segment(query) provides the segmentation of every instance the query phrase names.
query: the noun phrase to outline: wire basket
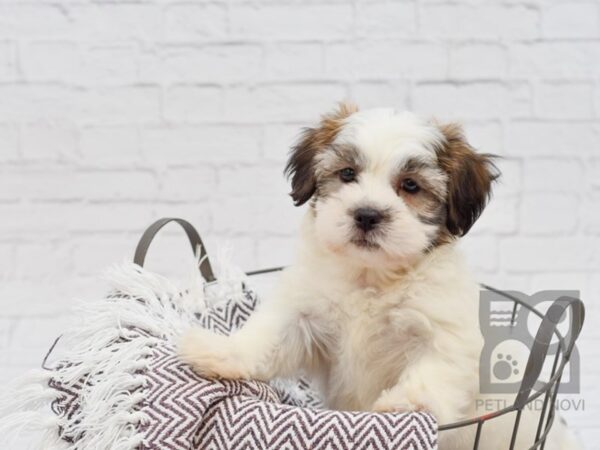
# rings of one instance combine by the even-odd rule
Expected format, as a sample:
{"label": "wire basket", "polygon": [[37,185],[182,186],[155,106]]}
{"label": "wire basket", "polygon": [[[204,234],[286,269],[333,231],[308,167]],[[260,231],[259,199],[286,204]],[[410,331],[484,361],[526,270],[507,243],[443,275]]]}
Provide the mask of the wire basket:
{"label": "wire basket", "polygon": [[[506,298],[514,303],[512,313],[511,324],[514,324],[515,315],[519,306],[525,308],[542,319],[537,331],[534,342],[530,351],[524,374],[517,394],[512,405],[488,414],[474,418],[453,423],[439,426],[439,431],[445,431],[465,427],[476,427],[473,449],[478,450],[483,427],[486,422],[514,412],[516,413],[509,446],[510,450],[514,450],[523,410],[543,395],[543,403],[539,416],[534,441],[528,450],[544,449],[548,436],[556,415],[556,400],[564,370],[570,359],[574,347],[583,325],[585,313],[585,309],[581,300],[566,296],[561,297],[554,301],[545,314],[541,312],[533,306],[514,296],[486,285],[481,286],[486,289]],[[554,336],[558,342],[557,350],[552,363],[550,379],[544,383],[542,388],[534,392],[534,387],[539,379]],[[560,332],[557,326],[567,309],[571,309],[569,333],[564,337]]]}
{"label": "wire basket", "polygon": [[[513,326],[518,307],[526,309],[541,319],[527,362],[521,383],[512,405],[484,415],[473,418],[439,426],[438,429],[441,433],[460,428],[474,428],[473,450],[478,450],[481,442],[482,430],[487,422],[515,412],[515,418],[508,449],[515,450],[523,410],[543,395],[543,402],[539,417],[534,440],[528,450],[544,450],[550,430],[556,417],[556,401],[564,370],[570,359],[577,339],[583,326],[585,310],[582,300],[565,295],[555,300],[545,313],[515,296],[489,286],[482,284],[482,288],[501,296],[513,302],[511,326]],[[134,262],[142,267],[150,244],[158,231],[170,222],[175,222],[182,226],[187,235],[193,249],[200,252],[200,270],[204,279],[210,283],[216,280],[204,246],[199,235],[192,225],[185,220],[173,218],[164,218],[156,222],[147,229],[136,248]],[[557,350],[552,363],[550,378],[540,389],[534,390],[534,386],[541,382],[540,377],[554,337],[557,341]],[[559,322],[570,309],[570,326],[569,331],[564,337],[558,328]],[[246,272],[249,277],[281,271],[285,267],[276,267]]]}

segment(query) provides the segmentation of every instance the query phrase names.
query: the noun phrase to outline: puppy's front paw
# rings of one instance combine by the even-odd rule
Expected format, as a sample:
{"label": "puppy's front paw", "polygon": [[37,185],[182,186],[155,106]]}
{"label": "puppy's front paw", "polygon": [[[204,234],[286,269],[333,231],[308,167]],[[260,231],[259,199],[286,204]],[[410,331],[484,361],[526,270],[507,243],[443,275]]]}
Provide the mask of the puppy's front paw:
{"label": "puppy's front paw", "polygon": [[413,398],[405,394],[402,390],[396,389],[390,389],[382,392],[377,400],[373,403],[372,410],[375,412],[403,412],[426,411],[431,410],[425,399]]}
{"label": "puppy's front paw", "polygon": [[382,396],[374,403],[371,409],[375,412],[385,413],[392,412],[403,412],[420,411],[422,408],[418,405],[413,405],[405,399],[397,399],[387,396]]}
{"label": "puppy's front paw", "polygon": [[232,379],[236,379],[249,378],[249,372],[244,365],[242,357],[236,351],[231,338],[229,337],[216,334],[202,328],[198,328],[189,331],[182,336],[178,348],[178,352],[182,360],[190,365],[194,371],[200,375],[208,377],[218,377]]}

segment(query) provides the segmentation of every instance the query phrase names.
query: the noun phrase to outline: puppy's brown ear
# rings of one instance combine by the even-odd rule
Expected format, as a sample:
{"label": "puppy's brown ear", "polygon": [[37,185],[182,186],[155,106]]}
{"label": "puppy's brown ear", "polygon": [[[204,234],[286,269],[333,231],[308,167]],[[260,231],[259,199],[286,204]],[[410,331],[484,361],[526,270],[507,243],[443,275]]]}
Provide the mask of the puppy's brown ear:
{"label": "puppy's brown ear", "polygon": [[469,231],[484,209],[491,195],[491,185],[499,176],[499,172],[493,161],[494,155],[477,153],[466,140],[461,126],[457,124],[448,124],[446,125],[438,125],[445,138],[445,143],[437,150],[437,155],[440,166],[448,175],[448,190],[446,227],[451,234],[457,236],[463,236]]}
{"label": "puppy's brown ear", "polygon": [[290,194],[296,206],[300,206],[310,199],[317,189],[317,180],[315,174],[315,156],[326,148],[335,138],[342,126],[344,119],[358,110],[354,104],[346,103],[340,103],[336,110],[322,116],[319,124],[315,127],[304,129],[297,143],[292,147],[289,159],[285,168],[286,177],[291,178],[292,190]]}

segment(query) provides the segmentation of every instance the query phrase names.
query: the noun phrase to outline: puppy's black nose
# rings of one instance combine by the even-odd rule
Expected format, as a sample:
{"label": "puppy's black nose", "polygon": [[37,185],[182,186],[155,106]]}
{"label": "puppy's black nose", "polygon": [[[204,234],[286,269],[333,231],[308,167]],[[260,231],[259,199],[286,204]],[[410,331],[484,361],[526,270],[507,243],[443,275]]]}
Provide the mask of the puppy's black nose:
{"label": "puppy's black nose", "polygon": [[382,221],[383,217],[382,213],[375,209],[366,207],[364,208],[358,208],[354,213],[354,219],[357,226],[359,228],[366,232],[373,229]]}

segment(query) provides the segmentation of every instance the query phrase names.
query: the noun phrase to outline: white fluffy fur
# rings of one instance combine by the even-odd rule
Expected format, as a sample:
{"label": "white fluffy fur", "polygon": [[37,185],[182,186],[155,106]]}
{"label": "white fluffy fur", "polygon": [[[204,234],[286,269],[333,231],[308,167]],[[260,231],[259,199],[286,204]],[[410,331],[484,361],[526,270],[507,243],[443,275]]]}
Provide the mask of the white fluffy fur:
{"label": "white fluffy fur", "polygon": [[[437,226],[421,223],[390,184],[391,170],[408,157],[435,161],[434,145],[444,139],[437,127],[410,114],[385,109],[356,113],[349,117],[335,141],[339,143],[352,143],[369,162],[358,183],[347,184],[333,194],[318,199],[304,219],[297,261],[282,274],[278,288],[250,319],[246,326],[230,337],[219,336],[197,328],[185,335],[180,348],[182,356],[199,372],[210,375],[265,379],[307,373],[320,382],[328,407],[345,410],[400,411],[425,410],[432,412],[442,424],[477,416],[475,401],[478,395],[478,370],[482,341],[478,321],[479,286],[470,275],[453,241],[427,250]],[[354,232],[351,210],[364,203],[391,210],[391,226],[377,238],[381,248],[369,249],[353,245],[350,240]],[[513,418],[485,426],[481,449],[508,448]],[[441,433],[441,449],[472,448],[473,430]],[[525,418],[522,439],[515,448],[528,448],[534,440]],[[434,170],[432,177],[443,177]]]}

